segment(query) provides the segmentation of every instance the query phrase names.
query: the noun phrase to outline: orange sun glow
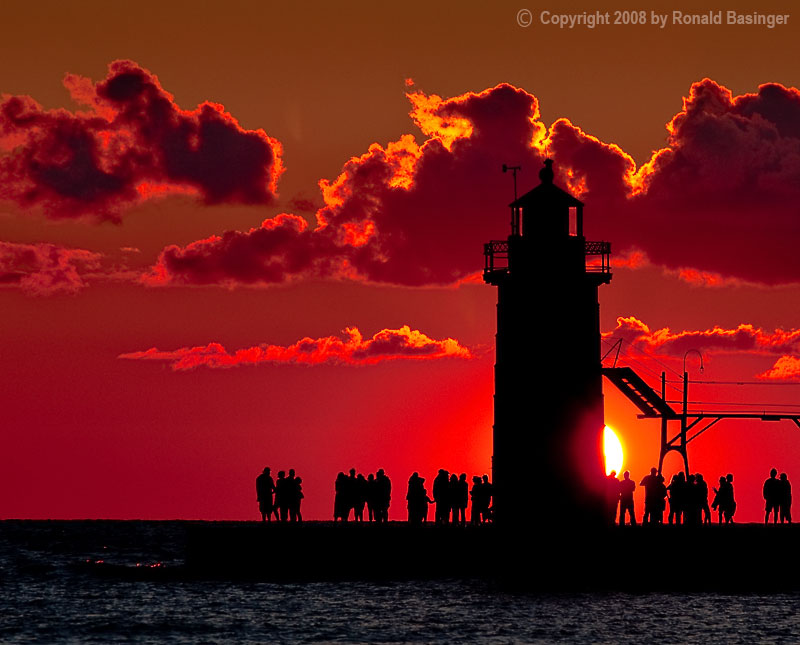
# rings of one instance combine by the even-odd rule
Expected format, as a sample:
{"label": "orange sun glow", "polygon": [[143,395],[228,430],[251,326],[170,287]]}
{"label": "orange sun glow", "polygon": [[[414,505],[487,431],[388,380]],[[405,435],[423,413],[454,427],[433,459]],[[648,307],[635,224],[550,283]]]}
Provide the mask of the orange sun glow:
{"label": "orange sun glow", "polygon": [[623,452],[621,443],[615,432],[608,426],[604,426],[603,441],[605,460],[605,464],[606,476],[613,471],[620,472],[623,464]]}

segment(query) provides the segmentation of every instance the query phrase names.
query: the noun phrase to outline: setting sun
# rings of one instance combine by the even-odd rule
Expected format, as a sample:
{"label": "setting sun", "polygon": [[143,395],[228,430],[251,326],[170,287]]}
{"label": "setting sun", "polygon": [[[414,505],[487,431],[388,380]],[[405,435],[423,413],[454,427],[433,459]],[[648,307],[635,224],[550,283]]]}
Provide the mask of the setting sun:
{"label": "setting sun", "polygon": [[604,449],[606,476],[613,471],[620,472],[623,462],[623,452],[621,442],[615,433],[607,424],[604,428],[603,443]]}

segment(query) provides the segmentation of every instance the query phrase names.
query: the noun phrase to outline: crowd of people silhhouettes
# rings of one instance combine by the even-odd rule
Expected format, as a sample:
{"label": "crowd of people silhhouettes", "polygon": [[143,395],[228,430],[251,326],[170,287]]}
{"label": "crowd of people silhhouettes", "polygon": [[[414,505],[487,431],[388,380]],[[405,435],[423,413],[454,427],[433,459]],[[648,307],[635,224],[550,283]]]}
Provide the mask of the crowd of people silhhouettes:
{"label": "crowd of people silhhouettes", "polygon": [[334,514],[334,521],[348,522],[352,510],[353,520],[357,522],[365,522],[364,513],[365,507],[367,512],[366,521],[379,523],[388,521],[388,511],[391,499],[391,481],[386,475],[383,469],[379,469],[376,474],[370,474],[366,477],[362,474],[358,474],[354,468],[349,470],[349,476],[342,472],[338,473],[335,483]]}
{"label": "crowd of people silhhouettes", "polygon": [[[710,488],[701,473],[685,475],[682,471],[671,477],[669,485],[655,467],[638,484],[644,491],[644,511],[641,524],[658,525],[665,523],[664,515],[668,508],[667,524],[699,525],[712,523],[712,513],[717,512],[717,523],[732,524],[736,508],[732,474],[720,476],[718,485]],[[435,524],[467,525],[467,509],[471,507],[469,524],[481,524],[492,521],[493,488],[488,476],[473,476],[471,487],[466,473],[456,474],[440,469],[432,483],[431,498],[425,485],[425,479],[415,472],[409,477],[406,497],[409,523],[420,524],[428,522],[429,504],[435,504]],[[333,518],[341,522],[387,522],[392,490],[391,481],[382,469],[365,477],[352,468],[347,476],[343,471],[336,476]],[[273,515],[277,521],[301,522],[302,479],[296,476],[294,469],[279,472],[274,481],[267,466],[256,479],[256,492],[262,521],[271,521]],[[637,485],[626,470],[621,480],[613,470],[606,478],[606,516],[609,524],[637,525],[634,496]],[[772,518],[774,523],[791,523],[791,485],[786,474],[773,468],[763,486],[765,505],[765,524]],[[710,505],[709,498],[711,490],[714,494]]]}
{"label": "crowd of people silhhouettes", "polygon": [[[441,468],[433,483],[431,499],[425,486],[425,480],[416,472],[410,476],[406,497],[409,523],[420,524],[428,521],[428,504],[435,504],[435,523],[465,525],[467,521],[467,509],[471,500],[470,522],[476,525],[492,520],[492,486],[487,475],[472,477],[472,487],[468,482],[466,473],[451,475]],[[391,481],[382,468],[366,477],[352,468],[347,476],[343,471],[336,476],[333,516],[336,522],[387,522],[392,490]],[[273,514],[276,520],[298,522],[302,521],[300,507],[303,496],[301,480],[291,468],[287,477],[285,471],[279,471],[277,480],[273,481],[270,468],[266,467],[256,479],[256,492],[262,521],[271,521]]]}
{"label": "crowd of people silhhouettes", "polygon": [[277,480],[272,480],[270,467],[265,467],[263,471],[256,479],[256,490],[260,513],[263,521],[271,521],[273,513],[276,520],[298,522],[302,521],[301,502],[304,496],[302,490],[302,479],[296,476],[294,469],[290,469],[287,476],[285,471],[278,471]]}
{"label": "crowd of people silhhouettes", "polygon": [[[651,468],[650,474],[645,476],[639,484],[644,490],[644,512],[641,524],[664,524],[664,512],[669,508],[667,524],[699,525],[712,523],[712,511],[716,511],[718,524],[731,524],[736,510],[732,473],[719,477],[718,487],[712,487],[714,498],[709,506],[709,486],[701,473],[685,475],[682,471],[672,477],[668,486],[656,468]],[[617,479],[617,473],[613,470],[607,477],[607,518],[609,523],[637,525],[634,505],[634,493],[637,484],[631,479],[629,471],[625,471],[621,480]],[[772,514],[774,523],[791,523],[791,485],[785,472],[777,478],[777,470],[773,468],[763,487],[763,496],[766,502],[765,525]]]}
{"label": "crowd of people silhhouettes", "polygon": [[432,484],[432,500],[428,495],[425,485],[425,480],[415,471],[409,479],[407,497],[408,523],[419,524],[427,522],[429,504],[435,504],[435,523],[443,524],[467,525],[467,508],[471,499],[470,523],[477,525],[492,520],[491,504],[492,496],[492,486],[487,475],[472,477],[472,486],[468,483],[466,472],[460,475],[450,474],[445,469],[440,469]]}

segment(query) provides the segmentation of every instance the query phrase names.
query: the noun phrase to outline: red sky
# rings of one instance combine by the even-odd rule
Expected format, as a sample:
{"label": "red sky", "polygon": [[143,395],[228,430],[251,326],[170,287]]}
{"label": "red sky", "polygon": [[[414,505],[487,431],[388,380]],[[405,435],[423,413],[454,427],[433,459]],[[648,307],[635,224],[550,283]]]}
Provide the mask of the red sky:
{"label": "red sky", "polygon": [[[496,290],[477,281],[483,242],[507,236],[510,177],[499,172],[502,163],[521,164],[520,190],[531,188],[543,155],[555,158],[558,181],[585,201],[587,236],[613,242],[615,279],[601,290],[601,324],[611,337],[623,336],[679,372],[689,348],[703,352],[705,371],[691,353],[686,360],[692,379],[766,383],[746,386],[692,385],[691,401],[760,402],[800,410],[800,270],[800,91],[796,68],[800,14],[785,27],[615,27],[567,30],[515,24],[519,3],[353,4],[346,15],[322,2],[291,9],[272,2],[232,2],[199,10],[184,3],[80,3],[27,7],[7,9],[0,34],[0,290],[1,424],[6,448],[0,457],[0,518],[255,518],[254,478],[263,466],[297,470],[304,481],[306,518],[327,520],[332,511],[334,478],[339,470],[386,471],[395,483],[391,518],[404,518],[405,483],[414,469],[431,481],[438,467],[471,474],[490,472]],[[739,521],[761,519],[760,486],[772,466],[800,478],[800,432],[792,423],[721,422],[691,445],[690,466],[711,481],[734,472]],[[608,386],[605,417],[622,439],[628,467],[638,482],[657,458],[657,427]],[[672,5],[654,2],[647,10],[671,11]],[[669,457],[664,473],[677,471],[678,459]],[[740,11],[781,9],[741,4]]]}

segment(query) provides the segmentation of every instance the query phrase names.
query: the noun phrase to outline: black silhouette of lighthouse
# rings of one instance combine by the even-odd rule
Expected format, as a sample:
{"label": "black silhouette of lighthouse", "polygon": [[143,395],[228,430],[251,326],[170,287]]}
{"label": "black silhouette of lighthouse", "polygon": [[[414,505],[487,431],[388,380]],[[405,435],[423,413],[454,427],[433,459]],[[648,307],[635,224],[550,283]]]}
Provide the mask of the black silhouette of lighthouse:
{"label": "black silhouette of lighthouse", "polygon": [[539,174],[541,184],[511,203],[511,233],[507,240],[485,243],[484,281],[498,287],[493,444],[493,506],[496,526],[508,529],[527,529],[540,526],[599,525],[604,522],[604,493],[605,477],[602,438],[604,423],[600,345],[598,286],[611,282],[609,242],[586,242],[583,233],[583,203],[554,184],[553,160],[547,159]]}

